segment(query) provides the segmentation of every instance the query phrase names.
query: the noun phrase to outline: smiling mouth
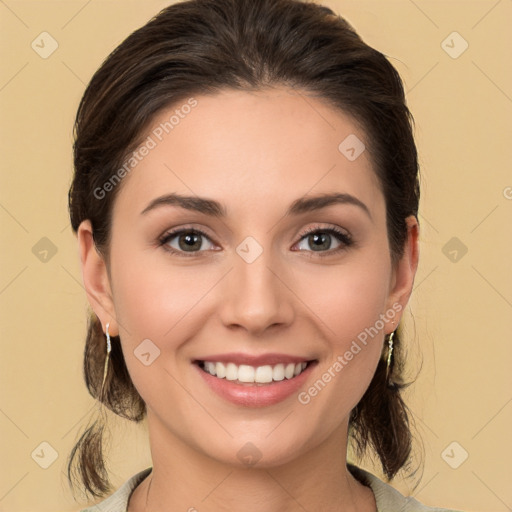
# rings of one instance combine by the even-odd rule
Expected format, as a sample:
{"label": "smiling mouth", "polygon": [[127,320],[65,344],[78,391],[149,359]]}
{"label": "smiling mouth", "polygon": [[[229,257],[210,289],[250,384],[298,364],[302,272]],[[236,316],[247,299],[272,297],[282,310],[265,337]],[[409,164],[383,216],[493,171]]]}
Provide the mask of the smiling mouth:
{"label": "smiling mouth", "polygon": [[237,365],[233,363],[229,363],[205,361],[195,361],[195,363],[205,372],[219,379],[224,379],[239,384],[255,384],[260,385],[269,384],[285,380],[290,380],[301,374],[307,368],[316,362],[316,360],[294,363],[269,365],[265,365],[256,367],[248,365]]}

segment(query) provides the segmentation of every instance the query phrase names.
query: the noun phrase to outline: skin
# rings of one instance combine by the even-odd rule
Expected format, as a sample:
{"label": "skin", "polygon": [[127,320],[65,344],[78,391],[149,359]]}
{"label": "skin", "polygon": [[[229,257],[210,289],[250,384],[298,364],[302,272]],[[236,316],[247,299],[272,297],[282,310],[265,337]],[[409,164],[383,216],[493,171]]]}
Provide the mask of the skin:
{"label": "skin", "polygon": [[[256,92],[226,91],[210,96],[197,96],[198,105],[124,178],[114,205],[109,267],[94,248],[89,220],[82,223],[78,231],[79,249],[87,298],[104,326],[110,321],[110,335],[120,334],[123,352],[132,379],[146,406],[153,472],[132,492],[128,512],[163,510],[233,511],[376,511],[373,492],[353,478],[346,468],[348,416],[370,383],[383,349],[384,335],[395,330],[410,295],[418,262],[418,224],[414,217],[407,218],[408,236],[403,258],[392,268],[386,228],[385,201],[367,151],[351,162],[337,148],[350,133],[365,141],[365,133],[347,116],[318,99],[283,87]],[[298,402],[296,394],[277,404],[259,409],[235,405],[212,393],[190,362],[205,355],[228,352],[260,353],[277,352],[319,360],[303,391],[321,376],[364,330],[396,304],[403,308],[306,406]],[[141,214],[154,198],[173,192],[215,199],[225,206],[228,217],[221,219],[167,205]],[[351,204],[336,204],[317,211],[293,216],[284,214],[291,203],[300,197],[332,192],[349,193],[363,202],[371,213]],[[208,233],[191,257],[168,253],[157,241],[169,229],[183,226],[202,229]],[[331,235],[331,247],[317,250],[303,233],[308,227],[337,227],[349,232],[356,243],[337,253],[333,252],[343,244]],[[238,255],[235,248],[249,235],[261,245],[263,253],[250,264]],[[150,366],[143,365],[133,352],[144,339],[149,339],[162,351]],[[236,454],[249,441],[261,452],[261,459],[253,466],[245,465]],[[153,128],[168,118],[176,106],[156,116]],[[167,244],[180,250],[179,235]]]}

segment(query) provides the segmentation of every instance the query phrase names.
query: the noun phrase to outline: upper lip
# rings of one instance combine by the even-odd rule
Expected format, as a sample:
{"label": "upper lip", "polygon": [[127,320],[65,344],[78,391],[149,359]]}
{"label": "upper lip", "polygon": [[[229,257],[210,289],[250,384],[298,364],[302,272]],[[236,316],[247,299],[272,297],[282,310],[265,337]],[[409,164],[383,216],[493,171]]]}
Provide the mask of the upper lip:
{"label": "upper lip", "polygon": [[233,363],[237,365],[247,365],[256,367],[260,366],[306,362],[314,360],[311,358],[284,354],[272,353],[258,355],[254,355],[239,353],[225,353],[221,354],[217,354],[196,358],[194,362],[202,361],[205,362],[212,362]]}

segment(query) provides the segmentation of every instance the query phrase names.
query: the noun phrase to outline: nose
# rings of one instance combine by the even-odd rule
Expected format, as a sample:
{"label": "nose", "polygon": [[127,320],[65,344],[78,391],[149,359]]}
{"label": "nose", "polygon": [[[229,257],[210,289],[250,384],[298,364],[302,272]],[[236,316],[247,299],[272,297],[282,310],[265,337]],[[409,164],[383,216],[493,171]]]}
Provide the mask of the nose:
{"label": "nose", "polygon": [[255,336],[260,336],[271,328],[283,327],[292,323],[294,315],[293,302],[293,294],[288,283],[285,266],[272,261],[268,251],[263,251],[256,260],[249,263],[237,254],[234,257],[234,267],[224,280],[221,300],[220,315],[223,324],[230,329],[244,329],[249,333]]}

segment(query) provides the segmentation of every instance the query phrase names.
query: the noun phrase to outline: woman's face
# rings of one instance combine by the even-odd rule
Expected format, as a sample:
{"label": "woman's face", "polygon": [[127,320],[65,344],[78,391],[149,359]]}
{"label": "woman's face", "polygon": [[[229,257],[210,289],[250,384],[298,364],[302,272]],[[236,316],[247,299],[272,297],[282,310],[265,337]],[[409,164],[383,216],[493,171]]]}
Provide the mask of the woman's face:
{"label": "woman's face", "polygon": [[[382,352],[384,335],[396,329],[412,288],[417,259],[417,230],[410,218],[409,247],[399,265],[392,269],[386,227],[385,201],[364,145],[366,136],[349,118],[315,98],[283,88],[252,93],[229,91],[210,96],[196,96],[186,109],[187,100],[159,114],[145,137],[146,150],[139,151],[140,162],[124,177],[113,210],[109,276],[100,262],[84,264],[84,277],[90,300],[104,326],[109,321],[111,334],[120,334],[124,357],[134,384],[147,406],[151,434],[168,445],[184,445],[198,453],[230,464],[270,466],[290,461],[334,439],[344,442],[349,414],[368,387]],[[339,199],[321,203],[312,200],[337,194]],[[86,230],[82,225],[79,235],[84,253]],[[201,365],[207,360],[207,367],[221,376],[208,375]],[[294,377],[303,362],[309,362],[304,372]],[[189,197],[178,201],[171,196]]]}

